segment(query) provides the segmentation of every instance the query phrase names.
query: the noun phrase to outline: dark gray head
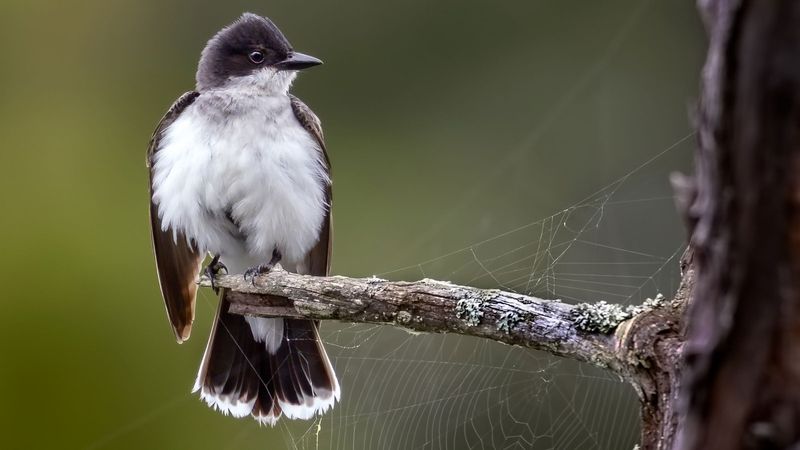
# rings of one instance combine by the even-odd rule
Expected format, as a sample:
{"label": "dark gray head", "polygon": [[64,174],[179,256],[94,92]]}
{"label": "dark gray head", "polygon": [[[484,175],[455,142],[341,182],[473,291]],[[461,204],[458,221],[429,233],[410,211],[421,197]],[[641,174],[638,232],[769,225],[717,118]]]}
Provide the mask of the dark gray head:
{"label": "dark gray head", "polygon": [[259,86],[271,90],[288,89],[296,71],[323,63],[319,59],[294,51],[288,41],[281,32],[269,19],[250,13],[244,13],[237,21],[224,28],[211,38],[202,52],[196,77],[198,91],[223,87],[231,83],[242,83]]}

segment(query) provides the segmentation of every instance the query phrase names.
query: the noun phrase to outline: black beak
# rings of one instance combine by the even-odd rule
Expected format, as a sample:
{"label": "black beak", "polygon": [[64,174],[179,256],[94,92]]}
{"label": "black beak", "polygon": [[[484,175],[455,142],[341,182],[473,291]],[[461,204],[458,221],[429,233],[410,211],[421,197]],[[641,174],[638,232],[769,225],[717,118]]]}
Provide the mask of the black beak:
{"label": "black beak", "polygon": [[274,67],[280,70],[300,70],[322,64],[322,61],[312,56],[297,52],[291,52],[284,60],[274,64]]}

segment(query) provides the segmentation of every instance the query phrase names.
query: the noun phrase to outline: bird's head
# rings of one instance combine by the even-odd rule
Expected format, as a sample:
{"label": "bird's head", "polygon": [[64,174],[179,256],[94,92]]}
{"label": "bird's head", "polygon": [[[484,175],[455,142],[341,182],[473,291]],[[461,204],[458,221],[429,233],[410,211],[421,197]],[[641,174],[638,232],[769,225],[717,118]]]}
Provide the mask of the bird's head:
{"label": "bird's head", "polygon": [[282,33],[269,19],[250,13],[245,13],[235,22],[224,28],[211,38],[202,52],[197,73],[197,88],[201,91],[205,90],[240,86],[261,88],[268,93],[279,93],[288,91],[297,71],[323,63],[319,59],[295,51]]}

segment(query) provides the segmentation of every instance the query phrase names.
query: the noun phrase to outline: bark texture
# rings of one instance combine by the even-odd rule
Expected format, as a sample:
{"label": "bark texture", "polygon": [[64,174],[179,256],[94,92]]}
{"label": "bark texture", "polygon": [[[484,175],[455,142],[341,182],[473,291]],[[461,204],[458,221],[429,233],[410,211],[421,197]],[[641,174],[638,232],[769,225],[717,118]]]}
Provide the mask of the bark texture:
{"label": "bark texture", "polygon": [[697,271],[696,298],[688,316],[689,332],[684,356],[685,372],[682,411],[685,416],[676,445],[677,449],[796,448],[800,434],[800,304],[797,297],[800,278],[800,121],[800,2],[789,0],[708,0],[699,2],[710,36],[710,46],[704,72],[698,119],[699,137],[693,195],[688,211]]}
{"label": "bark texture", "polygon": [[554,354],[607,367],[618,363],[614,353],[614,334],[586,332],[580,329],[578,311],[574,305],[496,290],[486,290],[427,279],[413,282],[392,282],[376,278],[316,277],[299,275],[276,269],[265,276],[259,277],[255,286],[238,275],[216,277],[216,285],[227,288],[223,295],[231,304],[229,312],[268,317],[289,317],[352,322],[389,324],[419,332],[448,332],[492,339],[500,342],[548,351]]}

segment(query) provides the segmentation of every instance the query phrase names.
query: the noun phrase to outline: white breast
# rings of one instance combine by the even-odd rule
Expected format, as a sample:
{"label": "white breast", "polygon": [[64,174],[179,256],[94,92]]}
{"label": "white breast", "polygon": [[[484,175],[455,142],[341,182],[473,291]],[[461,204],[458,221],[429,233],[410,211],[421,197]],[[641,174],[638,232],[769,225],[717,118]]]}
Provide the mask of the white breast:
{"label": "white breast", "polygon": [[[164,229],[181,230],[204,251],[262,262],[269,260],[275,247],[282,252],[284,263],[299,263],[318,240],[319,232],[327,207],[325,203],[325,187],[330,182],[316,142],[295,118],[287,96],[258,96],[220,92],[202,93],[165,132],[154,161],[153,195]],[[234,219],[235,225],[227,218],[226,213]]]}

